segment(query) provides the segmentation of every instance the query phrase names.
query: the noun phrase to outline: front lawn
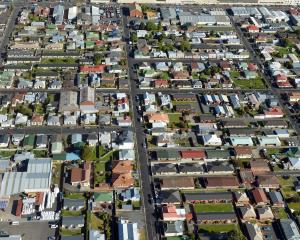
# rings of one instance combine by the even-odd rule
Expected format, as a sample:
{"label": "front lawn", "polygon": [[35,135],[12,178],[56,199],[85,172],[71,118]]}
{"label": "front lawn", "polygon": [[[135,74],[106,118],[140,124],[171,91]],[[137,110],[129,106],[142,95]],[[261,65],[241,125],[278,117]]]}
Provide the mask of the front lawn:
{"label": "front lawn", "polygon": [[278,177],[280,185],[281,185],[281,187],[291,186],[295,186],[294,185],[295,180],[293,176],[289,176],[285,177]]}
{"label": "front lawn", "polygon": [[282,187],[281,190],[282,194],[285,199],[287,198],[296,197],[294,196],[298,197],[298,193],[295,191],[293,186],[288,186],[286,187]]}
{"label": "front lawn", "polygon": [[211,204],[204,204],[198,203],[194,205],[194,211],[197,213],[215,212],[231,212],[233,211],[233,207],[232,204],[223,203]]}
{"label": "front lawn", "polygon": [[234,79],[233,81],[235,86],[240,88],[243,89],[265,89],[266,87],[262,78],[258,78],[254,79],[248,79],[250,80],[244,79]]}
{"label": "front lawn", "polygon": [[75,199],[84,199],[84,195],[81,193],[65,193],[64,196],[64,198]]}
{"label": "front lawn", "polygon": [[74,236],[81,235],[82,231],[81,229],[61,229],[60,232],[61,235],[64,236]]}
{"label": "front lawn", "polygon": [[180,122],[181,114],[179,113],[169,113],[168,115],[169,119],[169,123],[170,125],[174,123],[177,124]]}
{"label": "front lawn", "polygon": [[201,233],[208,233],[206,232],[215,233],[221,233],[234,231],[237,228],[235,224],[201,224],[199,225],[198,226],[198,231]]}
{"label": "front lawn", "polygon": [[272,208],[272,211],[276,219],[287,219],[288,217],[288,216],[284,208],[281,207],[275,208],[276,207]]}

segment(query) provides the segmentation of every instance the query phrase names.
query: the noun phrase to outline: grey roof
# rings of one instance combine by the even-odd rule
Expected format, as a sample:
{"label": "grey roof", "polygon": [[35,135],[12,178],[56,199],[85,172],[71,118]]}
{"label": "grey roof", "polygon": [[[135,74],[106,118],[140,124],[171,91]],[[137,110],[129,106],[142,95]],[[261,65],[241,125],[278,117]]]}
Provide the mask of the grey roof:
{"label": "grey roof", "polygon": [[180,154],[178,150],[171,150],[165,149],[167,150],[157,150],[156,152],[156,156],[159,160],[159,158],[163,159],[174,158],[180,158]]}
{"label": "grey roof", "polygon": [[224,161],[225,162],[211,162],[206,165],[207,171],[210,172],[210,171],[215,172],[229,172],[234,171],[234,169],[233,165],[228,162]]}
{"label": "grey roof", "polygon": [[152,172],[153,170],[154,174],[159,173],[177,173],[177,169],[175,164],[155,164],[152,168]]}
{"label": "grey roof", "polygon": [[83,199],[74,199],[64,198],[64,207],[71,208],[75,207],[76,208],[80,208],[85,206],[85,200]]}
{"label": "grey roof", "polygon": [[196,163],[181,163],[183,164],[179,164],[178,167],[179,172],[185,173],[192,172],[204,172],[204,170],[203,165]]}
{"label": "grey roof", "polygon": [[225,220],[229,220],[236,219],[236,216],[234,212],[209,212],[205,213],[197,213],[196,215],[197,221],[203,221],[207,220],[212,221]]}
{"label": "grey roof", "polygon": [[165,234],[180,233],[182,233],[184,230],[184,222],[182,221],[175,221],[173,222],[164,222],[164,230]]}
{"label": "grey roof", "polygon": [[286,240],[299,240],[300,238],[300,234],[298,229],[294,221],[290,219],[280,219],[280,225]]}
{"label": "grey roof", "polygon": [[273,192],[269,192],[269,196],[272,203],[273,204],[279,203],[283,203],[284,202],[282,196],[280,192],[276,191],[271,191]]}
{"label": "grey roof", "polygon": [[181,199],[179,191],[174,191],[170,190],[172,191],[160,191],[159,196],[160,201],[161,199],[161,203],[176,203],[181,202]]}
{"label": "grey roof", "polygon": [[36,144],[47,144],[48,140],[48,139],[47,135],[43,134],[38,134],[36,138]]}
{"label": "grey roof", "polygon": [[229,159],[230,155],[229,151],[227,150],[221,150],[213,149],[215,150],[209,149],[205,150],[206,152],[207,158],[210,159],[215,159],[213,158],[220,159]]}
{"label": "grey roof", "polygon": [[62,217],[62,225],[66,226],[77,225],[84,224],[84,216],[80,215],[82,216],[70,216]]}
{"label": "grey roof", "polygon": [[184,193],[185,200],[189,202],[190,201],[223,201],[223,200],[227,201],[231,201],[232,199],[232,193],[230,192],[208,192],[190,193],[186,192],[188,193]]}
{"label": "grey roof", "polygon": [[7,169],[9,167],[10,163],[10,159],[8,158],[1,158],[0,161],[0,171],[3,170]]}

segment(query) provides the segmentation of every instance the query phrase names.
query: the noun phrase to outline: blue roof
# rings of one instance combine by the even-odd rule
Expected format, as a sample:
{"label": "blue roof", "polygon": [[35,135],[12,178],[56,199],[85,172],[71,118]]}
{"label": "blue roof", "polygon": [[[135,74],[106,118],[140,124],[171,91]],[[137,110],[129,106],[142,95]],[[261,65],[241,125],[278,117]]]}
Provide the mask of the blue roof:
{"label": "blue roof", "polygon": [[0,203],[0,209],[4,209],[7,208],[9,201],[7,200],[1,200]]}
{"label": "blue roof", "polygon": [[80,157],[76,154],[72,152],[70,153],[66,153],[66,160],[69,161],[73,161],[80,160]]}

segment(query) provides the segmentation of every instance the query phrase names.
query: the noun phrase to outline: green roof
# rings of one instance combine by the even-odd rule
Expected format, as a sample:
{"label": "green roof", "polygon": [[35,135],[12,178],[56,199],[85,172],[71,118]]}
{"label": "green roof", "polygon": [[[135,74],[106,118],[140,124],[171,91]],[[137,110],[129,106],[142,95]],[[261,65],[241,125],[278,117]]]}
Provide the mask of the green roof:
{"label": "green roof", "polygon": [[112,202],[113,200],[113,192],[100,192],[98,193],[94,193],[94,201],[97,202]]}
{"label": "green roof", "polygon": [[172,158],[170,159],[175,158],[180,158],[180,154],[178,150],[169,150],[165,149],[167,150],[158,150],[156,151],[156,155],[158,159],[162,158],[162,159],[166,158],[164,159]]}
{"label": "green roof", "polygon": [[207,158],[211,159],[216,158],[226,159],[230,157],[230,154],[228,150],[220,150],[214,149],[216,150],[211,149],[207,149],[206,152]]}
{"label": "green roof", "polygon": [[24,139],[23,146],[32,147],[34,146],[35,136],[36,135],[30,134],[32,135],[27,135]]}
{"label": "green roof", "polygon": [[49,29],[56,29],[56,25],[54,24],[48,24],[47,27]]}

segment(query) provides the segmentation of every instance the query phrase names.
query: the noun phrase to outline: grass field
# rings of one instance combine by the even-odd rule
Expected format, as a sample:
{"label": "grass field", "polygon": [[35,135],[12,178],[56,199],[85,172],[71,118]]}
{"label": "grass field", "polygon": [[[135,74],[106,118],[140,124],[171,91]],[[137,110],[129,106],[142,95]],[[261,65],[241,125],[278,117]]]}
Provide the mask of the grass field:
{"label": "grass field", "polygon": [[288,178],[284,177],[278,177],[280,185],[283,187],[289,186],[293,186],[295,181],[294,177],[290,176]]}
{"label": "grass field", "polygon": [[200,204],[195,204],[194,207],[195,212],[199,213],[212,212],[229,212],[233,211],[233,206],[230,204],[223,203],[213,204],[204,204],[198,203]]}
{"label": "grass field", "polygon": [[61,235],[66,236],[74,236],[81,235],[82,231],[81,229],[71,229],[73,230],[69,229],[61,229],[60,231]]}
{"label": "grass field", "polygon": [[225,232],[229,232],[235,230],[237,228],[235,224],[204,224],[200,224],[202,225],[198,225],[198,229],[200,233],[211,232],[220,233]]}
{"label": "grass field", "polygon": [[235,79],[234,81],[234,85],[242,89],[264,89],[266,88],[264,82],[261,78],[258,78],[254,79],[249,79],[251,80],[243,79]]}
{"label": "grass field", "polygon": [[169,120],[169,122],[170,124],[175,123],[175,124],[180,122],[180,120],[181,114],[179,113],[170,113],[168,114]]}

